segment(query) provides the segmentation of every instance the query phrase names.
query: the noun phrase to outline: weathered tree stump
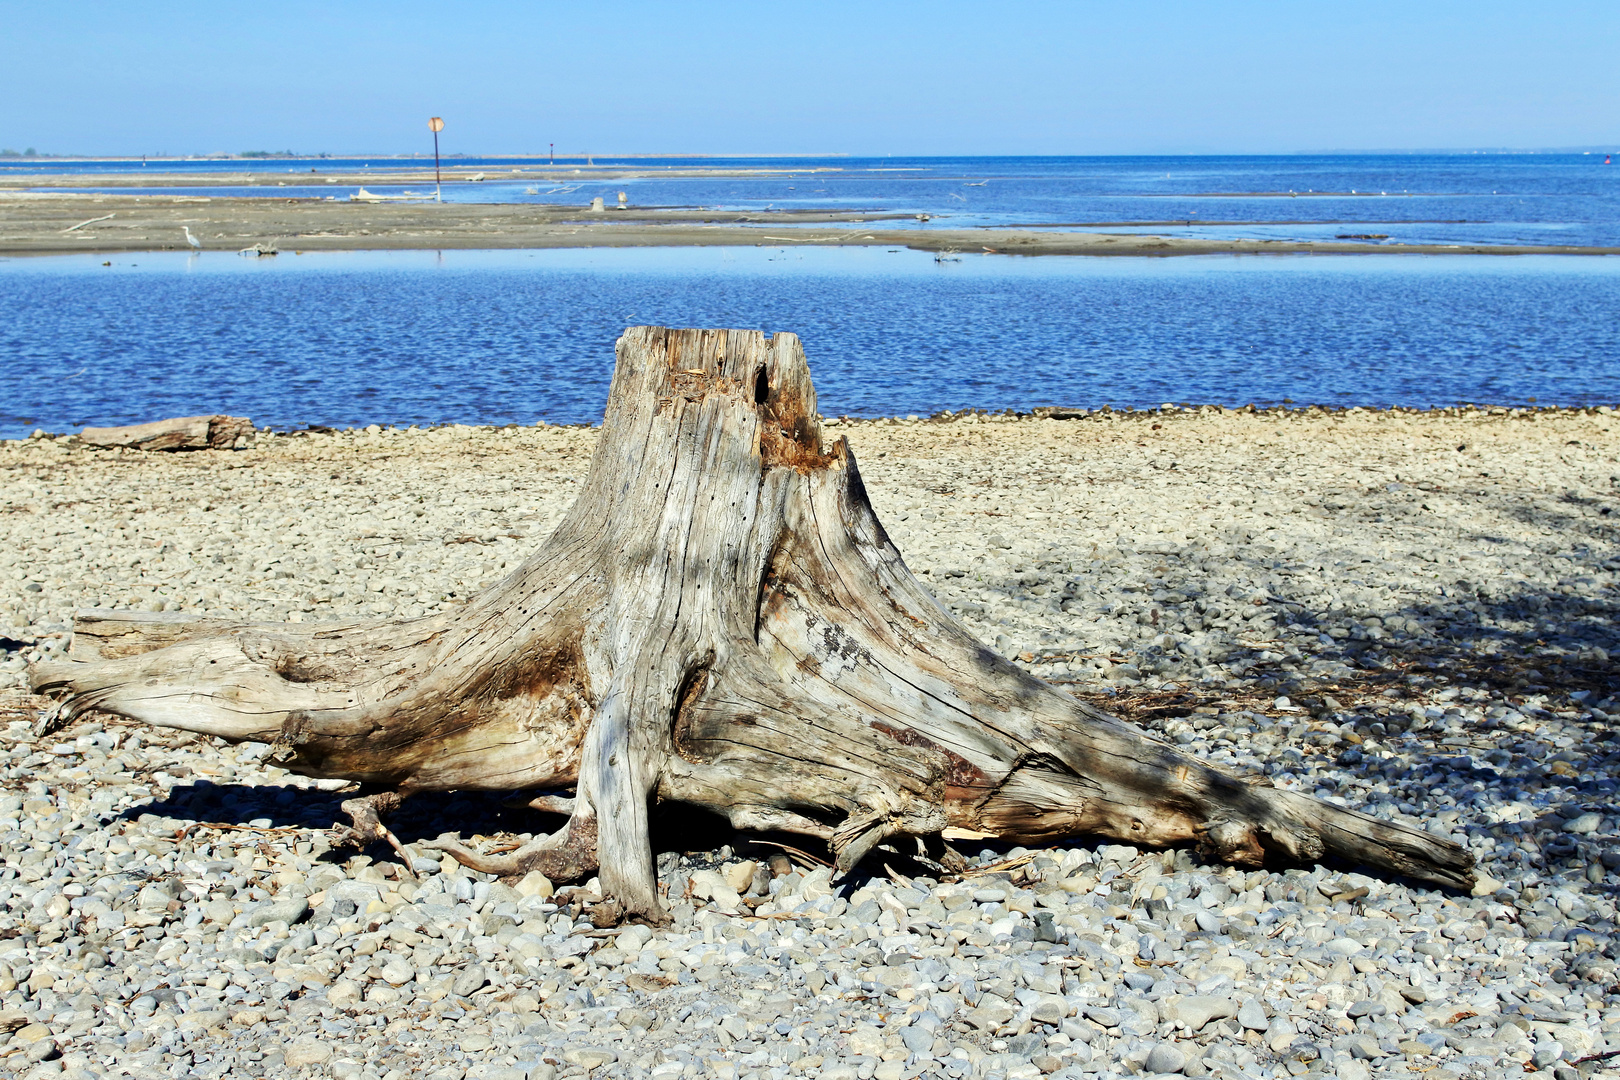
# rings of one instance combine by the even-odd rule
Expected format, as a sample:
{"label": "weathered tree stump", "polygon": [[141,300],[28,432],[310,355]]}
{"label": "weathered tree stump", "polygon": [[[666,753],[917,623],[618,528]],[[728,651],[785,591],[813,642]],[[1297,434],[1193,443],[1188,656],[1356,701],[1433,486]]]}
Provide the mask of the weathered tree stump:
{"label": "weathered tree stump", "polygon": [[[536,868],[565,881],[598,870],[604,891],[633,915],[662,919],[648,831],[649,804],[670,799],[715,810],[740,829],[783,830],[824,838],[843,871],[883,841],[962,827],[1029,844],[1089,833],[1145,846],[1193,842],[1208,856],[1245,866],[1330,856],[1460,889],[1472,884],[1471,856],[1451,841],[1269,786],[1238,781],[1031,676],[973,639],[912,576],[873,512],[846,440],[824,443],[806,362],[795,335],[635,327],[623,335],[599,444],[581,496],[552,535],[521,568],[455,612],[402,621],[234,627],[100,612],[80,629],[101,659],[39,665],[35,690],[61,696],[47,723],[97,708],[157,725],[272,743],[278,760],[300,774],[379,783],[402,795],[425,790],[576,790],[536,804],[571,814],[561,831],[500,857],[442,844],[473,867],[510,875]],[[387,836],[370,806],[354,806],[358,829]]]}

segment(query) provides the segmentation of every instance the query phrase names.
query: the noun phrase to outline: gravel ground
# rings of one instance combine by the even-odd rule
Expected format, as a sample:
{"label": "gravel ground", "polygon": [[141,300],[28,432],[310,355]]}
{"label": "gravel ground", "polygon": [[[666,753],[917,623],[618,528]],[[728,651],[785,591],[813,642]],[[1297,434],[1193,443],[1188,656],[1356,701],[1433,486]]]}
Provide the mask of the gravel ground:
{"label": "gravel ground", "polygon": [[[24,664],[67,647],[75,607],[229,611],[257,620],[416,614],[458,603],[532,550],[574,496],[596,433],[562,427],[266,435],[247,451],[166,455],[89,451],[45,437],[0,448],[0,1070],[33,1076],[638,1077],[1030,1077],[1173,1073],[1222,1077],[1591,1075],[1620,1044],[1615,925],[1620,809],[1614,753],[1617,449],[1611,411],[1248,413],[1203,409],[1051,419],[978,418],[845,423],[878,510],[910,564],[977,633],[1040,673],[1228,768],[1451,834],[1470,845],[1488,878],[1474,896],[1450,895],[1333,866],[1251,873],[1118,846],[973,851],[959,880],[892,852],[844,883],[831,883],[816,851],[787,851],[697,817],[665,819],[659,870],[677,919],[667,932],[593,927],[594,883],[559,889],[536,877],[505,883],[422,857],[405,873],[386,851],[330,848],[341,784],[294,777],[262,760],[265,750],[103,720],[33,740]],[[454,829],[494,845],[556,824],[483,795],[419,796],[393,822],[408,843]]]}

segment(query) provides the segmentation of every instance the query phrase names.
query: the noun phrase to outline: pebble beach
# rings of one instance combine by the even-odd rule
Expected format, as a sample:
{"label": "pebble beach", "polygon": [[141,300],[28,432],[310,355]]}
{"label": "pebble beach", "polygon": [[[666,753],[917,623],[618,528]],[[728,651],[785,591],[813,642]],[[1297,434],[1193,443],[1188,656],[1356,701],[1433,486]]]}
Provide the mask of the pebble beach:
{"label": "pebble beach", "polygon": [[15,1076],[536,1080],[609,1077],[868,1080],[1145,1076],[1427,1078],[1600,1075],[1620,1060],[1615,892],[1620,889],[1620,683],[1615,677],[1620,447],[1612,409],[1165,409],[827,421],[850,441],[877,512],[914,573],[980,638],[1040,676],[1223,768],[1454,837],[1477,857],[1481,884],[1464,896],[1329,865],[1240,871],[1192,855],[1087,842],[1033,851],[959,837],[960,874],[888,851],[835,882],[821,849],[676,816],[658,839],[670,928],[595,926],[596,885],[481,876],[417,845],[452,829],[489,849],[556,827],[558,819],[480,795],[418,796],[391,819],[411,857],[332,846],[345,784],[287,774],[255,742],[236,745],[95,716],[36,740],[26,667],[70,650],[73,611],[90,607],[221,614],[259,622],[412,616],[451,608],[511,570],[542,542],[580,488],[597,434],[587,426],[260,432],[235,450],[168,454],[94,450],[57,435],[0,444],[0,1072]]}

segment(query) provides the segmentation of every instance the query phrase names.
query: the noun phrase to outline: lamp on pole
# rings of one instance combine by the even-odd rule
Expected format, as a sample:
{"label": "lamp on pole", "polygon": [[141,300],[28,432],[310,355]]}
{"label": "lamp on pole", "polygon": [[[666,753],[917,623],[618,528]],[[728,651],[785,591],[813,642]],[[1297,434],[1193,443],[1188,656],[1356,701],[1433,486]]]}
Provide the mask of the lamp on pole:
{"label": "lamp on pole", "polygon": [[435,172],[436,188],[435,197],[437,201],[442,201],[440,170],[440,160],[438,134],[443,130],[444,124],[442,118],[434,116],[429,119],[428,125],[434,136],[435,158]]}

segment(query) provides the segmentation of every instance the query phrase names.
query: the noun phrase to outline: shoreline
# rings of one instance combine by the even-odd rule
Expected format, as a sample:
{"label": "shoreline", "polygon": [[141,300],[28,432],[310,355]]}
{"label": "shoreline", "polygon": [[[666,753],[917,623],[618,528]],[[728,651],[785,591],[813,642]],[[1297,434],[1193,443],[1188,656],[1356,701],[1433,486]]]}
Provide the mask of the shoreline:
{"label": "shoreline", "polygon": [[1159,257],[1222,254],[1350,255],[1618,255],[1620,248],[1572,245],[1397,244],[1338,241],[1216,240],[1137,233],[1058,232],[1027,228],[930,226],[930,215],[817,211],[736,212],[686,208],[613,208],[600,211],[569,205],[493,203],[371,203],[265,196],[148,195],[24,192],[0,188],[0,256],[98,254],[188,250],[182,226],[198,236],[205,250],[234,252],[266,244],[288,253],[321,251],[592,248],[596,247],[825,246],[903,247],[947,257],[963,254]]}
{"label": "shoreline", "polygon": [[[926,416],[918,414],[817,416],[820,422],[833,429],[905,425],[978,424],[1013,424],[1043,421],[1105,423],[1115,421],[1143,422],[1193,416],[1308,421],[1320,418],[1346,420],[1354,417],[1477,420],[1527,420],[1610,416],[1620,412],[1619,401],[1611,403],[1571,404],[1507,404],[1467,403],[1433,406],[1286,404],[1227,406],[1216,404],[1164,403],[1158,406],[1088,407],[1036,406],[1026,410],[946,409]],[[499,424],[450,420],[434,422],[378,422],[337,426],[313,422],[292,426],[256,425],[250,438],[267,437],[406,435],[453,431],[464,433],[491,433],[528,430],[597,431],[601,421],[508,423]],[[38,426],[26,437],[0,438],[0,447],[46,442],[78,447],[78,433],[71,431],[51,431]],[[75,427],[119,426],[123,423],[99,421]],[[86,447],[94,452],[113,452],[102,447]]]}

